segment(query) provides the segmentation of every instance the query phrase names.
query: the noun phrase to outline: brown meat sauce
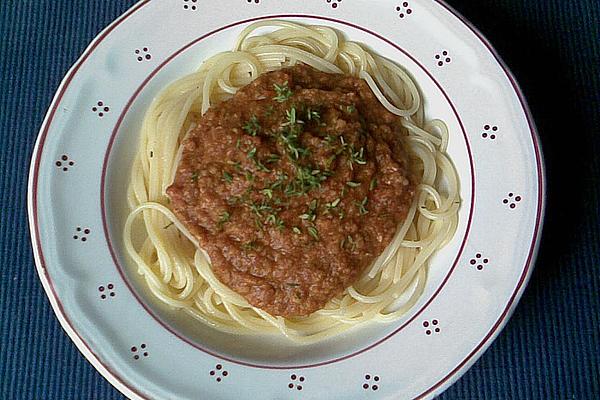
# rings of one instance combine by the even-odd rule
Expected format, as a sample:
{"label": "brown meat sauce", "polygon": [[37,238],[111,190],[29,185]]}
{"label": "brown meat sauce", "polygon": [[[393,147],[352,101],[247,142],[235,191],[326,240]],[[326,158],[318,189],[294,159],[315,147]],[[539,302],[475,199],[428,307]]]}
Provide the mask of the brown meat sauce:
{"label": "brown meat sauce", "polygon": [[226,285],[247,299],[249,303],[274,315],[288,317],[308,315],[318,310],[356,281],[362,271],[376,259],[391,241],[400,223],[406,218],[414,193],[414,185],[408,169],[408,158],[401,139],[404,135],[399,119],[382,106],[364,81],[350,76],[323,73],[301,65],[265,74],[241,90],[231,99],[214,106],[199,120],[198,125],[184,140],[184,148],[174,183],[168,189],[172,209],[211,257],[213,272]]}

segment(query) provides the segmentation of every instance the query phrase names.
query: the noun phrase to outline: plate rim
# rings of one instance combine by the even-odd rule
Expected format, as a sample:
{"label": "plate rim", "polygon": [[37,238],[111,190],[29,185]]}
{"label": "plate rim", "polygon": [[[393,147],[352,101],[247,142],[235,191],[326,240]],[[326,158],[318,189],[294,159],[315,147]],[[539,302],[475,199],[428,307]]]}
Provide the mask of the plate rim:
{"label": "plate rim", "polygon": [[[61,326],[78,349],[99,373],[120,392],[134,400],[148,400],[133,384],[127,382],[108,366],[103,364],[91,348],[73,327],[72,323],[65,312],[52,284],[45,263],[37,220],[37,191],[38,175],[43,147],[49,132],[51,123],[67,88],[81,67],[103,40],[115,29],[152,0],[140,0],[113,21],[96,35],[77,60],[66,73],[57,89],[40,128],[32,153],[28,181],[27,203],[29,227],[36,269],[40,280],[54,312]],[[546,171],[539,134],[529,106],[523,92],[514,75],[488,39],[467,19],[443,0],[430,0],[446,10],[471,31],[481,43],[485,46],[507,77],[518,99],[526,118],[534,149],[538,179],[538,194],[535,226],[527,259],[516,287],[499,317],[489,331],[474,348],[457,366],[428,389],[418,395],[415,399],[425,398],[435,393],[439,394],[461,378],[491,345],[506,325],[516,308],[530,279],[539,249],[547,199]]]}

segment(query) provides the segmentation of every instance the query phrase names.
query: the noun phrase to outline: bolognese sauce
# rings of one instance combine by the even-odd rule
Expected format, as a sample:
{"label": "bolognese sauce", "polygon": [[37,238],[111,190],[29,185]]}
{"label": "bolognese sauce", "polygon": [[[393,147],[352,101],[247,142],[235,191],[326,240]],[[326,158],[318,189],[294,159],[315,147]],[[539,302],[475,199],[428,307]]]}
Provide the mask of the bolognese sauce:
{"label": "bolognese sauce", "polygon": [[354,283],[391,242],[399,225],[405,219],[414,196],[414,180],[411,176],[407,152],[403,144],[404,131],[399,117],[386,110],[363,80],[347,75],[322,73],[304,64],[264,74],[238,92],[230,99],[212,106],[184,138],[182,154],[173,183],[167,190],[173,211],[209,255],[214,273],[221,282],[245,298],[252,305],[277,316],[291,317],[306,316],[324,307],[326,303]]}

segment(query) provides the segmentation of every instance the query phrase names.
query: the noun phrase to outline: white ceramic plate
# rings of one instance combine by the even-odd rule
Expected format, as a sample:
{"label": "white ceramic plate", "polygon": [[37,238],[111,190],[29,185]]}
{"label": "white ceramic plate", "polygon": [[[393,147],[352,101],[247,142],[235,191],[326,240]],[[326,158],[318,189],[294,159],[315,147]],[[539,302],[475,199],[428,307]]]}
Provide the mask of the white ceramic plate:
{"label": "white ceramic plate", "polygon": [[[193,0],[143,0],[101,33],[65,77],[46,117],[33,156],[29,187],[30,225],[39,275],[61,324],[90,362],[123,393],[134,399],[391,399],[431,398],[440,393],[468,369],[496,337],[513,310],[531,273],[544,209],[544,181],[542,159],[533,123],[517,84],[486,39],[443,2],[430,0],[223,0],[210,2]],[[156,303],[124,258],[121,234],[125,209],[125,189],[143,114],[150,101],[167,83],[194,70],[208,56],[231,47],[234,38],[249,22],[274,17],[331,26],[405,66],[422,87],[428,117],[445,119],[451,130],[450,154],[459,170],[463,203],[458,231],[453,241],[434,258],[425,295],[403,319],[392,324],[367,326],[321,344],[299,347],[280,340],[239,337],[218,333]]]}

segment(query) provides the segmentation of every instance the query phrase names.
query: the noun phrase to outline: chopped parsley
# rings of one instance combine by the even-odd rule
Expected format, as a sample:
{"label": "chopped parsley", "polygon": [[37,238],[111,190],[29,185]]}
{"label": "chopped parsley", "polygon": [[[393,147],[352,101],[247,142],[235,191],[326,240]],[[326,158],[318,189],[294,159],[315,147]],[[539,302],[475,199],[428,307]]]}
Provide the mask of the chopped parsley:
{"label": "chopped parsley", "polygon": [[317,240],[318,242],[319,238],[318,230],[314,227],[311,226],[307,228],[308,233],[316,240]]}
{"label": "chopped parsley", "polygon": [[232,183],[233,179],[233,177],[229,172],[225,171],[223,171],[223,180],[227,183]]}
{"label": "chopped parsley", "polygon": [[288,100],[293,94],[293,93],[289,87],[287,81],[282,84],[283,85],[274,84],[274,89],[276,93],[276,97],[272,98],[278,102],[282,103]]}
{"label": "chopped parsley", "polygon": [[360,183],[359,182],[349,181],[347,183],[346,181],[346,185],[350,187],[355,188],[360,186]]}
{"label": "chopped parsley", "polygon": [[371,191],[375,189],[378,185],[378,182],[376,177],[373,177],[371,181],[369,186],[369,190]]}
{"label": "chopped parsley", "polygon": [[218,226],[220,230],[221,229],[225,223],[229,222],[231,218],[230,213],[226,211],[222,213],[221,212],[220,217],[218,222]]}
{"label": "chopped parsley", "polygon": [[355,202],[356,205],[359,211],[360,216],[365,215],[369,212],[368,211],[366,207],[368,203],[368,197],[364,197],[362,201],[360,202]]}
{"label": "chopped parsley", "polygon": [[191,176],[191,181],[193,182],[197,182],[199,177],[199,175],[198,171],[194,171]]}
{"label": "chopped parsley", "polygon": [[243,130],[248,134],[252,136],[256,136],[259,132],[261,128],[256,115],[253,115],[247,123],[243,126]]}

